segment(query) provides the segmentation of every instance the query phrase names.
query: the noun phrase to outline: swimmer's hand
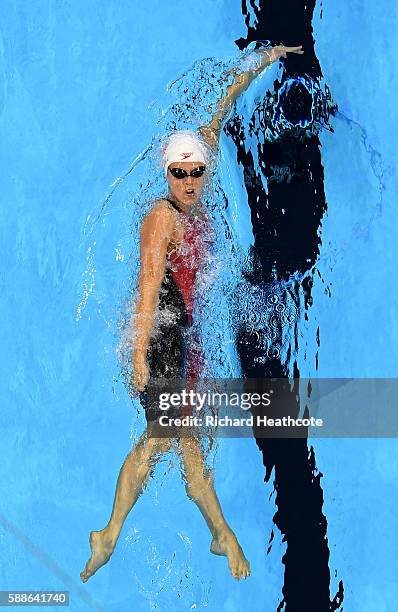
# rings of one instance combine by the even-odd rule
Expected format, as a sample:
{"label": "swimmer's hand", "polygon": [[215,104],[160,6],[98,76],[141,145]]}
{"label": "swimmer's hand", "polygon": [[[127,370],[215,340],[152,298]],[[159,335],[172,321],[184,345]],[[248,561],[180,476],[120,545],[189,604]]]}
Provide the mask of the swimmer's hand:
{"label": "swimmer's hand", "polygon": [[287,58],[287,53],[292,53],[300,55],[304,54],[301,44],[300,46],[290,47],[282,45],[279,45],[274,47],[265,49],[258,49],[253,52],[261,56],[261,60],[254,69],[250,70],[248,74],[249,74],[248,83],[257,76],[266,68],[273,63],[281,58]]}
{"label": "swimmer's hand", "polygon": [[277,60],[281,57],[286,58],[288,53],[300,54],[300,55],[304,54],[302,47],[302,45],[294,47],[289,47],[281,45],[274,47],[270,49],[260,50],[260,53],[269,54],[269,62],[273,62]]}
{"label": "swimmer's hand", "polygon": [[133,370],[131,378],[131,385],[134,390],[141,392],[143,391],[148,381],[149,377],[149,368],[146,356],[146,354],[142,351],[135,350],[133,354]]}

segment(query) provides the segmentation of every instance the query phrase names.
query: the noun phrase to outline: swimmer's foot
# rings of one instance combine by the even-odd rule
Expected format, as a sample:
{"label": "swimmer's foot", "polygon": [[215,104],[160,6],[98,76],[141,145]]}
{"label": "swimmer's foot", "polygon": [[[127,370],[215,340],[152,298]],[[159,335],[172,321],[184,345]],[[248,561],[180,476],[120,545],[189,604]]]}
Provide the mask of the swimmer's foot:
{"label": "swimmer's foot", "polygon": [[102,566],[107,563],[115,547],[115,541],[110,538],[105,529],[100,531],[91,531],[89,540],[91,549],[91,557],[87,562],[84,570],[80,574],[82,581],[85,582]]}
{"label": "swimmer's foot", "polygon": [[240,546],[234,533],[229,529],[224,529],[224,530],[215,534],[211,544],[210,551],[214,554],[227,557],[232,576],[239,580],[242,576],[245,580],[250,574],[250,563],[246,558],[241,547]]}

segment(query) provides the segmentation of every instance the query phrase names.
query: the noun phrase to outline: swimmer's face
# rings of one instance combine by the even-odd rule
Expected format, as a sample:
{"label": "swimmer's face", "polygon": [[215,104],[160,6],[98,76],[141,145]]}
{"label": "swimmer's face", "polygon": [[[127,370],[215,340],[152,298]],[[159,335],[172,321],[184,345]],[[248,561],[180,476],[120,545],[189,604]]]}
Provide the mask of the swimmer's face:
{"label": "swimmer's face", "polygon": [[[198,201],[202,193],[204,185],[207,170],[205,169],[202,176],[196,177],[190,175],[191,172],[199,168],[203,169],[204,165],[203,162],[172,162],[169,166],[167,174],[167,179],[171,196],[176,201],[185,206],[190,206]],[[169,171],[174,168],[179,168],[186,171],[187,175],[183,178],[177,178]]]}

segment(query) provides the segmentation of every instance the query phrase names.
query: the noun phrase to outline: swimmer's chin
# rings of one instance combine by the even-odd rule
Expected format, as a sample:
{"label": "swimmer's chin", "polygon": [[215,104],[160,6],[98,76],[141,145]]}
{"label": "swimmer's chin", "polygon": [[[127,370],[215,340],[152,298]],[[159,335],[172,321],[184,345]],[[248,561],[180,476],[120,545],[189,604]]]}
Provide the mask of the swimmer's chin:
{"label": "swimmer's chin", "polygon": [[177,200],[177,204],[184,210],[186,211],[190,209],[194,206],[199,202],[200,198],[196,196],[197,197],[184,197],[182,198]]}
{"label": "swimmer's chin", "polygon": [[200,199],[200,193],[194,191],[191,193],[186,193],[184,196],[184,203],[187,205],[192,205],[198,203]]}

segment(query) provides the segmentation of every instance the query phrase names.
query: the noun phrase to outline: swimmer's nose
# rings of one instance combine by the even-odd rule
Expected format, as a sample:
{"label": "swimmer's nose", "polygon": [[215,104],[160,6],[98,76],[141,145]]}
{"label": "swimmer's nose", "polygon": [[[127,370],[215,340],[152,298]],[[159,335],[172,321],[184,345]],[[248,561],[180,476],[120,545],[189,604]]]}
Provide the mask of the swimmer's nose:
{"label": "swimmer's nose", "polygon": [[186,182],[184,183],[188,186],[194,185],[193,184],[193,177],[190,175],[188,175],[185,180]]}

